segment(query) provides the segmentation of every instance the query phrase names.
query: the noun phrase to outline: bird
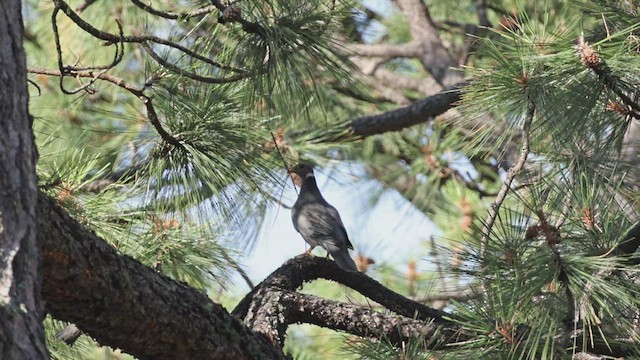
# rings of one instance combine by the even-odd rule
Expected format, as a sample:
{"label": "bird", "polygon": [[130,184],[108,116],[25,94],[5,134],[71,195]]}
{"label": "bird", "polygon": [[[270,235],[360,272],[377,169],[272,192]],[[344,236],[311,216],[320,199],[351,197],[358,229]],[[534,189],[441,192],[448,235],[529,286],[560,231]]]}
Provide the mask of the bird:
{"label": "bird", "polygon": [[356,264],[349,254],[348,250],[353,248],[348,236],[344,225],[337,210],[324,199],[317,185],[312,166],[306,163],[300,163],[288,170],[294,181],[300,188],[300,192],[296,201],[292,208],[292,220],[295,229],[311,247],[306,253],[309,254],[318,245],[325,249],[333,258],[337,265],[348,271],[358,271]]}

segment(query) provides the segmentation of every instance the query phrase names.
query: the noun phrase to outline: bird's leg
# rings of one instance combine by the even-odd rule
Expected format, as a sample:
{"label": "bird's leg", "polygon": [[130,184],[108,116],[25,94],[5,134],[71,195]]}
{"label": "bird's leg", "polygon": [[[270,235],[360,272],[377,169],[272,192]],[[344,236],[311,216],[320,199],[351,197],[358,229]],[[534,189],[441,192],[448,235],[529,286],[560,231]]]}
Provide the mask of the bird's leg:
{"label": "bird's leg", "polygon": [[311,253],[314,249],[317,246],[313,245],[315,246],[310,246],[310,248],[309,249],[305,251],[305,255],[309,255],[308,256],[312,255]]}
{"label": "bird's leg", "polygon": [[307,250],[301,254],[297,256],[313,256],[313,254],[311,253],[316,246],[314,246],[316,245],[312,246]]}

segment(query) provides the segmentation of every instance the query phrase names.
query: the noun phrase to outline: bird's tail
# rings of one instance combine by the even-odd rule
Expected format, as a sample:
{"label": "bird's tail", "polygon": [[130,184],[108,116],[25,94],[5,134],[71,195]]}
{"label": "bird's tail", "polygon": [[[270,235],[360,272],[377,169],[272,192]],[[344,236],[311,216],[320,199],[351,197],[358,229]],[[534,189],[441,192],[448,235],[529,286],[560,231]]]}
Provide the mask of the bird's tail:
{"label": "bird's tail", "polygon": [[338,265],[345,270],[350,271],[358,271],[357,267],[354,261],[350,256],[347,249],[336,251],[331,253],[332,256],[337,265]]}

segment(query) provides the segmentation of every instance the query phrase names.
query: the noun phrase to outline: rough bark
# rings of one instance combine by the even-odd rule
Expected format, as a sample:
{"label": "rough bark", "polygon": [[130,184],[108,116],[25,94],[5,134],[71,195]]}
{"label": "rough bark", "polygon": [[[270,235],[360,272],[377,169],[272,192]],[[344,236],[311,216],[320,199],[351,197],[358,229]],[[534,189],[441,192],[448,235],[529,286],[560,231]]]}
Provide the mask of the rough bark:
{"label": "rough bark", "polygon": [[462,342],[471,340],[474,335],[464,331],[460,324],[418,320],[400,315],[385,314],[366,307],[325,299],[315,296],[281,289],[273,287],[261,288],[252,298],[251,310],[244,321],[251,328],[265,335],[275,344],[283,347],[285,334],[289,324],[303,323],[311,324],[343,332],[364,338],[383,339],[399,347],[412,340],[421,340],[426,348],[437,350],[447,347],[459,346]]}
{"label": "rough bark", "polygon": [[351,123],[351,127],[354,135],[360,138],[391,131],[398,131],[419,124],[427,123],[456,105],[461,98],[462,88],[467,84],[463,82],[434,95],[418,101],[404,107],[378,114],[369,116],[365,116],[355,119]]}
{"label": "rough bark", "polygon": [[295,132],[287,136],[301,142],[300,138],[310,142],[342,142],[362,139],[373,135],[402,130],[420,124],[426,124],[455,106],[462,97],[463,88],[468,84],[464,81],[436,94],[414,102],[408,105],[389,111],[378,114],[363,116],[346,122],[331,129],[324,131],[317,135]]}
{"label": "rough bark", "polygon": [[36,215],[37,179],[35,173],[36,152],[32,130],[32,121],[28,113],[28,99],[25,52],[22,45],[23,31],[20,0],[10,0],[0,3],[0,269],[0,359],[48,359],[42,323],[43,313],[40,298],[40,282],[39,269],[40,255],[36,240]]}
{"label": "rough bark", "polygon": [[339,267],[332,261],[318,257],[302,255],[289,260],[265,279],[248,294],[236,307],[233,311],[233,315],[242,319],[251,316],[252,303],[262,289],[271,287],[291,291],[296,290],[302,286],[304,282],[309,282],[320,278],[335,281],[348,287],[358,292],[395,313],[411,318],[428,321],[432,320],[438,323],[451,323],[444,318],[453,316],[409,299],[385,287],[375,280],[362,273],[345,271]]}
{"label": "rough bark", "polygon": [[102,343],[119,348],[141,359],[280,359],[285,357],[279,348],[273,346],[261,335],[253,332],[232,316],[220,305],[213,302],[205,294],[160,274],[129,257],[122,255],[93,233],[83,227],[45,195],[41,193],[38,199],[39,230],[38,239],[42,246],[44,278],[42,292],[47,301],[46,310],[59,319],[75,323],[82,330]]}

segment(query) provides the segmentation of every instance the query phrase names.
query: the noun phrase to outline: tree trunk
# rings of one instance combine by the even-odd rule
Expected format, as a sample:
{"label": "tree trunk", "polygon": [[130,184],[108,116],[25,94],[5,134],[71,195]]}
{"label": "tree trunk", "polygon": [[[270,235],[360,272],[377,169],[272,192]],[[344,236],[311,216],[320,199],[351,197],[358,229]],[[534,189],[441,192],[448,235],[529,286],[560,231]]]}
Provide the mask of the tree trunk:
{"label": "tree trunk", "polygon": [[28,97],[25,53],[22,45],[23,29],[20,0],[8,0],[2,2],[2,13],[0,17],[0,281],[0,359],[48,359],[42,322],[43,316],[42,304],[40,300],[40,253],[36,240],[36,217],[37,181],[35,171],[36,153],[32,128],[32,120],[28,113]]}

